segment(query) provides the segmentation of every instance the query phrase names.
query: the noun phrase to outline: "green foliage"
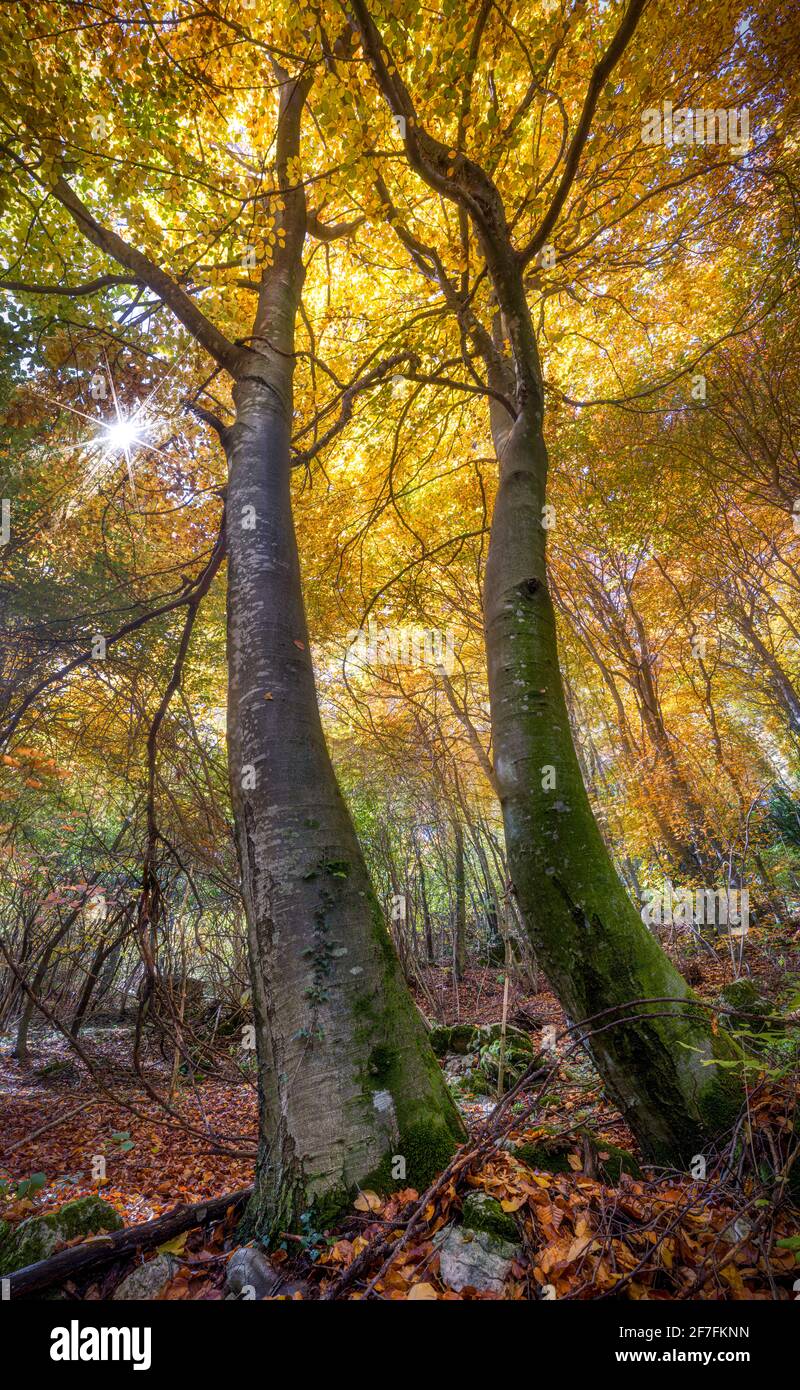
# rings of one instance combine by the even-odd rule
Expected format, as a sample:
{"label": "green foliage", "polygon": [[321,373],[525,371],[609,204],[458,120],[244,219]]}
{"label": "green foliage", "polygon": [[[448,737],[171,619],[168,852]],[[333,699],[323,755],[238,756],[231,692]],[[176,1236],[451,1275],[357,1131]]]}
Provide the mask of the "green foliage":
{"label": "green foliage", "polygon": [[770,799],[768,815],[769,820],[788,846],[800,851],[800,799],[795,799],[784,788],[780,787],[774,790]]}
{"label": "green foliage", "polygon": [[0,1198],[7,1201],[12,1195],[16,1199],[32,1196],[47,1184],[46,1174],[42,1172],[33,1173],[29,1178],[19,1180],[14,1184],[5,1179],[0,1179]]}

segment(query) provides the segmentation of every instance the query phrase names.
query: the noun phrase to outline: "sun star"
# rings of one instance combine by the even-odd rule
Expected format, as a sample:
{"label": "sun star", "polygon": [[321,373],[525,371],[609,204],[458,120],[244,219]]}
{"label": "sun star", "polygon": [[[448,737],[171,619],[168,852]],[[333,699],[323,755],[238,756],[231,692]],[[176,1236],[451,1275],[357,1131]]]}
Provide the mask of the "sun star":
{"label": "sun star", "polygon": [[117,452],[123,451],[127,453],[128,449],[139,442],[141,437],[137,426],[130,420],[121,419],[107,428],[104,435],[104,442],[109,450]]}

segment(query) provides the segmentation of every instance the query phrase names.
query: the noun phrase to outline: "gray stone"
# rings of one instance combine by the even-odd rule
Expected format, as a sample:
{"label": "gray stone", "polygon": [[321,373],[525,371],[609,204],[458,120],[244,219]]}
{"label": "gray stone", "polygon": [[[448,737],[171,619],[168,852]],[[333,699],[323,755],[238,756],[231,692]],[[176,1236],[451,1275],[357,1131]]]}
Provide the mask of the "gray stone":
{"label": "gray stone", "polygon": [[727,1226],[721,1233],[721,1238],[725,1241],[732,1244],[736,1244],[747,1239],[752,1230],[752,1224],[748,1221],[746,1217],[740,1216]]}
{"label": "gray stone", "polygon": [[240,1247],[234,1252],[229,1261],[226,1273],[226,1290],[230,1296],[260,1300],[270,1293],[276,1282],[277,1276],[275,1270],[263,1252],[253,1247]]}
{"label": "gray stone", "polygon": [[761,992],[751,979],[741,978],[723,986],[718,997],[718,1003],[723,1010],[723,1019],[734,1031],[741,1030],[756,1034],[767,1034],[774,1031],[780,1031],[780,1022],[772,1017],[775,1011],[769,998]]}
{"label": "gray stone", "polygon": [[516,1241],[518,1234],[516,1223],[512,1214],[504,1212],[499,1201],[485,1192],[473,1191],[465,1197],[462,1207],[462,1224],[465,1229],[476,1231],[487,1232],[512,1243]]}
{"label": "gray stone", "polygon": [[180,1261],[167,1253],[161,1253],[151,1260],[138,1266],[124,1278],[114,1291],[112,1296],[113,1300],[127,1301],[132,1300],[153,1300],[157,1298],[175,1274],[180,1265]]}
{"label": "gray stone", "polygon": [[49,1257],[60,1247],[79,1236],[87,1237],[105,1231],[120,1230],[124,1224],[120,1215],[109,1203],[96,1196],[87,1196],[68,1203],[56,1212],[29,1217],[15,1226],[4,1224],[0,1229],[0,1274],[7,1274]]}
{"label": "gray stone", "polygon": [[[478,1026],[474,1030],[472,1040],[472,1047],[478,1051],[499,1040],[502,1035],[502,1021]],[[506,1044],[508,1048],[518,1047],[533,1053],[533,1044],[527,1032],[507,1023],[506,1032]]]}
{"label": "gray stone", "polygon": [[521,1247],[505,1241],[485,1231],[473,1231],[449,1225],[434,1237],[434,1245],[438,1247],[440,1256],[440,1271],[443,1282],[458,1293],[469,1286],[480,1292],[502,1293],[513,1260],[521,1255]]}
{"label": "gray stone", "polygon": [[[503,1058],[504,1090],[508,1090],[520,1080],[523,1074],[533,1063],[535,1055],[533,1045],[527,1035],[521,1033],[517,1030],[510,1030],[506,1040]],[[501,1052],[501,1040],[499,1036],[481,1047],[480,1056],[480,1068],[487,1082],[493,1087],[497,1086],[499,1079]]]}
{"label": "gray stone", "polygon": [[450,1026],[443,1025],[432,1028],[429,1033],[428,1040],[435,1054],[440,1058],[449,1053],[454,1053],[464,1055],[474,1047],[473,1038],[477,1030],[470,1024],[463,1023]]}

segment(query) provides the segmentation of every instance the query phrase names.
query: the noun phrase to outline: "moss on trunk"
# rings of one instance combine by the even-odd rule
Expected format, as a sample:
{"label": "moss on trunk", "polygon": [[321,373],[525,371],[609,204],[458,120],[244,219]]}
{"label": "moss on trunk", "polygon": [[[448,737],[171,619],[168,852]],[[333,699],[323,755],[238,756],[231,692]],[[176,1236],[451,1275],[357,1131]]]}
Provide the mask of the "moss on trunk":
{"label": "moss on trunk", "polygon": [[713,1034],[706,1014],[633,907],[606,850],[589,803],[572,740],[559,665],[554,614],[547,583],[543,518],[547,457],[538,416],[524,411],[503,439],[499,490],[494,510],[485,591],[485,617],[496,775],[501,799],[511,876],[536,955],[568,1014],[577,1021],[591,1020],[589,1045],[606,1085],[650,1159],[683,1165],[731,1123],[739,1107],[740,1091],[735,1072],[714,1063],[732,1063],[738,1054],[728,1039]]}

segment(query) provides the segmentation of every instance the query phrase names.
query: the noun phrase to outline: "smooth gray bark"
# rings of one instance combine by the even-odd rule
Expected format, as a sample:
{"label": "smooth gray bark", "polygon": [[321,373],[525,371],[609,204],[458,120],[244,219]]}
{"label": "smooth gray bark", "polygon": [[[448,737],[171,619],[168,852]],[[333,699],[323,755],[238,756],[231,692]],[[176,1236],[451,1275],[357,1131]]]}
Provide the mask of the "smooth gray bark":
{"label": "smooth gray bark", "polygon": [[[249,1207],[249,1224],[263,1236],[296,1227],[300,1214],[313,1206],[323,1215],[344,1202],[356,1185],[389,1184],[392,1176],[422,1186],[444,1165],[463,1131],[417,1011],[408,993],[327,750],[317,702],[292,510],[290,448],[293,404],[294,332],[303,279],[302,252],[306,228],[303,190],[295,188],[284,195],[281,219],[285,237],[263,279],[254,334],[259,359],[235,385],[236,420],[227,437],[228,651],[229,677],[228,725],[230,778],[247,922],[260,1083],[260,1145],[255,1193]],[[303,92],[299,83],[283,86],[277,173],[286,185],[285,162],[298,154]]]}

